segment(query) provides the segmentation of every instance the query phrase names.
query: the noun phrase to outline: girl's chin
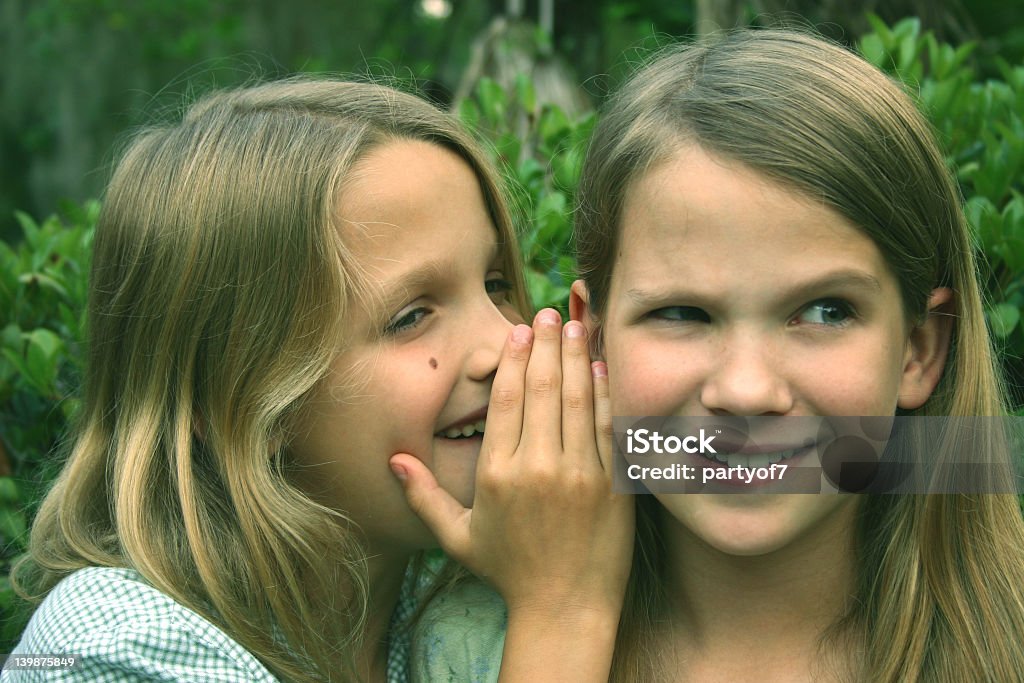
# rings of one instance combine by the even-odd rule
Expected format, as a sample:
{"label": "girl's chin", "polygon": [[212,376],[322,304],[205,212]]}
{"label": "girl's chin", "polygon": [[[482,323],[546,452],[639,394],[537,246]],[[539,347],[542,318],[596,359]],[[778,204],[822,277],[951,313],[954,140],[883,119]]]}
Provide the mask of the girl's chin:
{"label": "girl's chin", "polygon": [[780,550],[822,528],[831,512],[849,500],[844,496],[791,494],[744,496],[704,494],[658,495],[667,523],[663,527],[669,534],[674,527],[681,537],[693,540],[724,554],[741,557],[763,556]]}
{"label": "girl's chin", "polygon": [[740,557],[753,557],[767,555],[785,547],[794,539],[795,533],[780,529],[769,532],[762,530],[734,529],[720,527],[712,529],[690,529],[691,533],[706,545],[723,554]]}
{"label": "girl's chin", "polygon": [[758,557],[768,555],[786,547],[792,539],[791,535],[783,533],[779,534],[760,534],[744,536],[736,535],[724,535],[720,533],[710,533],[706,534],[698,534],[699,539],[715,550],[723,554],[738,557]]}

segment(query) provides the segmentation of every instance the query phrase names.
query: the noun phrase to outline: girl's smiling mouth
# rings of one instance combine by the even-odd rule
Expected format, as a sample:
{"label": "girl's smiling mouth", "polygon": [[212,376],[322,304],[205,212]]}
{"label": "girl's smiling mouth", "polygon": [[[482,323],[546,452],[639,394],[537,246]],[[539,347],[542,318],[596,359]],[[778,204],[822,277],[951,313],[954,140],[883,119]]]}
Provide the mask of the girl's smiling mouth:
{"label": "girl's smiling mouth", "polygon": [[477,435],[483,435],[485,427],[485,419],[481,419],[476,422],[466,424],[461,427],[450,427],[435,435],[440,438],[454,439],[467,438]]}
{"label": "girl's smiling mouth", "polygon": [[785,449],[779,449],[754,453],[732,452],[720,452],[713,454],[700,454],[702,458],[717,465],[724,465],[730,467],[742,466],[747,468],[762,467],[788,460],[797,456],[802,456],[815,446],[811,444]]}
{"label": "girl's smiling mouth", "polygon": [[482,436],[485,430],[487,406],[485,406],[448,425],[435,433],[435,438],[456,439],[465,439],[477,436]]}

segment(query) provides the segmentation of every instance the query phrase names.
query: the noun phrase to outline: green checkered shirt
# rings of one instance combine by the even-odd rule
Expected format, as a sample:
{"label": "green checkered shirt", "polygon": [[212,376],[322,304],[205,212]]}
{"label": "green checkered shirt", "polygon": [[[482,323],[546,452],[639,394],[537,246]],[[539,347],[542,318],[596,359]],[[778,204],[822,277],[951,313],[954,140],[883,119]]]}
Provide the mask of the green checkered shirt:
{"label": "green checkered shirt", "polygon": [[[277,679],[249,652],[209,621],[147,584],[137,572],[129,569],[92,567],[80,570],[67,577],[54,588],[37,610],[12,655],[75,655],[77,664],[71,669],[5,669],[0,675],[0,683],[35,683],[39,681],[87,681],[91,683],[153,681],[184,683],[277,683]],[[388,683],[405,683],[408,679],[407,669],[409,645],[407,639],[393,638],[388,659]],[[405,616],[413,606],[408,591],[404,591],[394,621]]]}

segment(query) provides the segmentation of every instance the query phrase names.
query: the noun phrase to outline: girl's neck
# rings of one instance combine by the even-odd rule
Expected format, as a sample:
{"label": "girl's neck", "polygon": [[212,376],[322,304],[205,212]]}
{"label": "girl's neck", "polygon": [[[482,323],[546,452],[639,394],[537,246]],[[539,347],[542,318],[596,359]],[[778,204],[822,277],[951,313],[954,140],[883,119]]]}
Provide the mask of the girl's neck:
{"label": "girl's neck", "polygon": [[398,554],[370,553],[368,561],[368,583],[369,595],[368,616],[362,648],[355,660],[360,680],[370,683],[386,681],[388,654],[388,641],[391,619],[398,603],[406,568],[411,555],[407,554]]}
{"label": "girl's neck", "polygon": [[[819,643],[826,630],[844,614],[855,588],[854,539],[856,500],[849,500],[802,537],[771,553],[754,556],[737,556],[721,552],[700,540],[664,511],[661,522],[667,553],[666,588],[673,604],[668,611],[670,626],[663,631],[680,671],[688,672],[684,680],[802,680],[802,672],[806,672],[806,680],[818,680],[823,672],[814,672],[814,664],[820,661]],[[747,668],[733,666],[744,660]]]}

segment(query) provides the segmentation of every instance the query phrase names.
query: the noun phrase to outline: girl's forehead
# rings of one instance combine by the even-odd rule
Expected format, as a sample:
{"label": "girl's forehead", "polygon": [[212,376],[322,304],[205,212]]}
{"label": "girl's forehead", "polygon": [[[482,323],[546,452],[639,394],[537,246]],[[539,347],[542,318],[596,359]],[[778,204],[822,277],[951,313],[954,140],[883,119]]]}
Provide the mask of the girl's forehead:
{"label": "girl's forehead", "polygon": [[645,171],[629,185],[623,203],[621,226],[627,234],[639,229],[672,227],[667,237],[682,228],[708,226],[705,236],[729,238],[738,230],[755,239],[761,226],[790,226],[792,230],[779,230],[780,235],[792,235],[793,239],[841,239],[860,230],[833,208],[740,162],[709,153],[694,144],[682,148]]}
{"label": "girl's forehead", "polygon": [[727,286],[767,279],[811,277],[823,269],[862,270],[874,277],[888,270],[881,252],[868,235],[829,206],[781,184],[742,164],[716,157],[695,146],[684,148],[668,159],[650,169],[633,183],[624,201],[620,227],[621,233],[613,274],[619,278],[644,279],[653,273]]}
{"label": "girl's forehead", "polygon": [[387,141],[371,149],[349,169],[339,197],[339,211],[343,218],[359,220],[356,214],[385,211],[394,208],[406,211],[427,212],[432,203],[449,193],[479,192],[476,176],[468,163],[455,153],[438,144],[418,139],[397,139]]}

